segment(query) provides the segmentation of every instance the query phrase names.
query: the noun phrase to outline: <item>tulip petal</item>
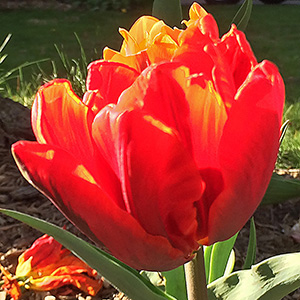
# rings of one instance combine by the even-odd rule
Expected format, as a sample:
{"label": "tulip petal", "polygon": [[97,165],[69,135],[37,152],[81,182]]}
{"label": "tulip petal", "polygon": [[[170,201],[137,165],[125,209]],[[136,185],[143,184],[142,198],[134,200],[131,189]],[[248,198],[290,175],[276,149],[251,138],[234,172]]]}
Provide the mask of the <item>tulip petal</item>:
{"label": "tulip petal", "polygon": [[253,67],[258,64],[249,44],[246,39],[245,34],[237,29],[235,25],[233,24],[229,32],[222,37],[221,42],[217,46],[219,50],[222,54],[223,59],[226,60],[233,75],[234,80],[235,84],[235,90],[237,90],[242,84]]}
{"label": "tulip petal", "polygon": [[281,120],[284,98],[284,84],[277,69],[272,63],[265,61],[257,66],[249,75],[237,94],[236,102],[230,111],[228,120],[224,128],[224,132],[220,144],[220,161],[224,182],[224,190],[212,204],[209,213],[209,227],[208,238],[201,242],[210,244],[216,241],[225,240],[240,230],[258,206],[265,192],[271,177],[278,151]]}
{"label": "tulip petal", "polygon": [[69,82],[63,79],[58,79],[50,82],[41,87],[38,92],[32,108],[32,124],[35,135],[39,143],[46,143],[56,145],[68,151],[72,152],[75,156],[82,157],[86,156],[86,149],[93,150],[93,144],[90,135],[90,129],[94,115],[88,107],[82,103],[81,99],[77,97],[73,91]]}
{"label": "tulip petal", "polygon": [[[44,235],[33,243],[31,247],[21,254],[18,259],[18,264],[16,270],[16,276],[26,276],[30,273],[32,276],[32,272],[38,268],[43,268],[53,264],[59,261],[62,245],[60,244],[51,237],[47,235]],[[30,264],[26,263],[30,258]]]}
{"label": "tulip petal", "polygon": [[61,274],[57,274],[55,273],[48,276],[37,278],[30,278],[29,281],[28,286],[31,290],[42,291],[48,291],[53,289],[57,289],[63,286],[72,285],[76,287],[82,291],[93,296],[94,296],[98,293],[102,286],[102,283],[99,281],[89,277],[83,274],[75,274],[65,273],[71,270],[66,270]]}
{"label": "tulip petal", "polygon": [[187,100],[183,89],[189,74],[187,68],[183,67],[176,63],[163,63],[158,65],[154,65],[148,68],[140,75],[132,86],[125,92],[121,96],[119,100],[118,107],[119,110],[138,108],[149,114],[166,125],[173,128],[177,131],[185,146],[191,153],[191,144],[189,122],[189,115],[190,113]]}
{"label": "tulip petal", "polygon": [[[101,135],[109,133],[111,136],[105,138],[105,142],[114,141],[115,146],[114,155],[117,160],[118,172],[123,191],[123,195],[127,210],[134,216],[148,233],[167,237],[175,247],[189,253],[197,248],[196,238],[197,230],[196,211],[195,204],[201,197],[204,188],[202,180],[190,154],[184,147],[178,138],[176,132],[151,116],[142,114],[136,110],[118,115],[112,110],[109,114],[97,116],[93,129],[95,133],[94,138],[99,143],[99,147],[103,147],[104,140]],[[111,129],[103,127],[103,124],[108,124]],[[96,128],[102,128],[101,132]]]}
{"label": "tulip petal", "polygon": [[[105,60],[99,60],[91,63],[88,67],[88,73],[86,83],[87,91],[89,91],[85,94],[83,102],[87,105],[96,113],[102,109],[106,105],[110,103],[117,103],[119,97],[121,93],[131,85],[139,74],[135,69],[131,68],[126,65],[118,63],[103,61]],[[91,95],[92,92],[93,97],[87,97],[87,93]]]}
{"label": "tulip petal", "polygon": [[205,81],[201,76],[196,78],[192,78],[192,83],[186,90],[187,100],[190,108],[191,136],[193,147],[193,155],[199,169],[212,168],[219,168],[219,162],[218,153],[219,145],[223,132],[223,127],[227,120],[227,115],[226,108],[219,94],[215,90],[211,81]]}
{"label": "tulip petal", "polygon": [[129,55],[124,55],[116,51],[112,50],[107,47],[103,49],[103,58],[111,62],[115,62],[120,63],[126,65],[131,68],[135,69],[139,74],[143,70],[150,65],[149,58],[148,58],[146,50],[141,51],[137,53]]}
{"label": "tulip petal", "polygon": [[[92,176],[76,158],[60,149],[48,145],[26,142],[19,142],[13,145],[13,153],[23,175],[49,198],[65,215],[76,226],[99,245],[103,245],[116,257],[134,268],[153,270],[168,270],[176,267],[191,259],[190,253],[185,253],[178,249],[174,248],[166,238],[149,234],[142,227],[131,215],[119,206],[116,200],[112,199],[108,193],[102,188],[102,184],[106,187],[110,185],[105,176],[98,186]],[[131,250],[134,244],[134,251]]]}
{"label": "tulip petal", "polygon": [[145,49],[146,47],[146,42],[150,32],[152,28],[159,20],[154,17],[150,16],[143,16],[137,20],[130,29],[129,32],[125,29],[121,29],[119,30],[124,39],[120,52],[123,55],[131,55],[139,52]]}
{"label": "tulip petal", "polygon": [[209,44],[214,43],[208,35],[204,35],[201,31],[197,24],[193,24],[184,31],[179,35],[179,47],[174,54],[172,61],[179,62],[183,64],[189,68],[191,74],[197,74],[201,73],[204,74],[209,81],[211,79],[211,75],[212,69],[214,65],[212,58],[205,52],[205,46]]}
{"label": "tulip petal", "polygon": [[151,64],[158,63],[165,61],[170,61],[172,58],[176,50],[178,49],[178,45],[170,36],[162,34],[158,34],[151,44],[149,46],[147,50],[147,54],[149,58],[149,60]]}

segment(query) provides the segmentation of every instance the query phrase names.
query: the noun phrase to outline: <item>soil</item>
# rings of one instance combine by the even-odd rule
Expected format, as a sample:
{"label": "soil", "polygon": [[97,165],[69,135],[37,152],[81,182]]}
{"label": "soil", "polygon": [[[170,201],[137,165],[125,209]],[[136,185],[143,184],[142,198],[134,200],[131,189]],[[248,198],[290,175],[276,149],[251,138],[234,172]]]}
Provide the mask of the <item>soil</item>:
{"label": "soil", "polygon": [[[20,211],[45,220],[60,226],[66,226],[66,229],[81,237],[81,233],[70,223],[61,214],[52,203],[32,187],[20,174],[15,164],[10,151],[10,147],[13,142],[21,139],[34,140],[30,125],[30,111],[21,105],[10,100],[0,98],[0,207]],[[257,231],[257,262],[269,257],[279,254],[300,251],[300,195],[299,198],[280,204],[261,207],[254,214]],[[18,256],[31,245],[33,241],[43,234],[28,226],[3,215],[0,215],[0,262],[13,273],[16,266]],[[62,288],[48,292],[28,292],[23,295],[23,300],[82,299],[123,299],[127,299],[123,294],[119,293],[105,282],[104,287],[95,298],[85,295],[71,287]],[[249,223],[240,231],[235,248],[237,258],[236,264],[239,269],[242,265],[248,243]],[[300,179],[299,170],[285,170],[280,172]],[[283,299],[290,300],[300,299],[300,289]]]}

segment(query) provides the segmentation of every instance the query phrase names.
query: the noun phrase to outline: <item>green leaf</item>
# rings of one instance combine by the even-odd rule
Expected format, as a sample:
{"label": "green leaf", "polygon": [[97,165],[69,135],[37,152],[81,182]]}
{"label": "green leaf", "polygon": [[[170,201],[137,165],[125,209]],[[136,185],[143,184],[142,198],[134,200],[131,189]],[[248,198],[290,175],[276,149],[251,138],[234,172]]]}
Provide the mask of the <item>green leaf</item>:
{"label": "green leaf", "polygon": [[[210,246],[205,248],[204,257],[204,260],[209,259],[209,266],[206,270],[207,274],[208,274],[207,278],[207,282],[208,284],[217,279],[218,278],[223,276],[232,250],[237,237],[238,233],[234,235],[234,236],[227,240],[222,242],[218,242]],[[206,251],[210,252],[210,257],[208,257],[205,253]],[[205,261],[205,266],[207,266],[208,265]],[[213,249],[208,249],[211,247]]]}
{"label": "green leaf", "polygon": [[281,133],[279,142],[280,144],[280,146],[284,138],[290,122],[289,120],[286,120],[282,126],[281,127]]}
{"label": "green leaf", "polygon": [[165,287],[166,285],[166,291],[168,294],[173,296],[181,300],[187,300],[187,296],[186,285],[185,277],[184,266],[181,266],[177,268],[170,271],[164,272],[162,272],[162,274],[165,278],[166,282]]}
{"label": "green leaf", "polygon": [[232,21],[232,23],[236,24],[238,29],[242,31],[245,31],[251,16],[252,8],[253,4],[252,0],[245,0],[240,8],[234,17]]}
{"label": "green leaf", "polygon": [[279,300],[293,291],[300,287],[300,252],[275,256],[255,265],[250,270],[244,270],[232,273],[228,276],[220,278],[208,285],[208,296],[209,300],[221,299],[224,300],[241,299],[258,300]]}
{"label": "green leaf", "polygon": [[224,273],[223,277],[224,276],[226,276],[232,273],[233,270],[235,265],[235,252],[233,248],[230,253],[230,255],[228,259],[227,263]]}
{"label": "green leaf", "polygon": [[6,215],[10,216],[54,237],[57,241],[67,248],[84,261],[91,267],[97,270],[106,280],[133,300],[175,300],[175,298],[166,294],[158,288],[154,286],[137,271],[131,268],[105,252],[84,241],[72,234],[54,225],[22,213],[4,209],[0,209],[0,211]]}
{"label": "green leaf", "polygon": [[204,261],[206,276],[206,282],[209,282],[210,268],[211,259],[211,255],[213,247],[213,245],[209,246],[204,246]]}
{"label": "green leaf", "polygon": [[254,264],[256,257],[256,244],[257,246],[256,239],[256,230],[255,226],[254,217],[252,217],[250,221],[250,229],[249,240],[246,258],[243,267],[243,269],[249,269]]}
{"label": "green leaf", "polygon": [[153,4],[152,13],[153,16],[164,21],[164,22],[170,26],[177,26],[179,29],[181,26],[182,16],[182,12],[181,1],[179,0],[154,0]]}
{"label": "green leaf", "polygon": [[296,179],[288,179],[275,173],[273,173],[272,177],[266,192],[261,203],[261,205],[271,204],[275,204],[283,202],[287,200],[298,198],[300,197],[300,181]]}

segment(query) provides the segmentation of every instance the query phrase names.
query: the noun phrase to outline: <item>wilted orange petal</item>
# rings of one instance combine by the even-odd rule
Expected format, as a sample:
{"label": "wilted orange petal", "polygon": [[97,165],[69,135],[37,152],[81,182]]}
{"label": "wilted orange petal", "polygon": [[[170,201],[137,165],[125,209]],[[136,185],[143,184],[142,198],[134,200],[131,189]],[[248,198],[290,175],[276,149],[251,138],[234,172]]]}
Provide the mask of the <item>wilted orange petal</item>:
{"label": "wilted orange petal", "polygon": [[46,291],[59,288],[60,287],[68,285],[72,285],[76,287],[84,292],[89,294],[93,296],[99,292],[103,285],[102,280],[96,280],[87,276],[83,274],[76,274],[72,275],[68,274],[58,275],[53,274],[53,275],[43,277],[39,278],[30,278],[26,288],[41,291]]}
{"label": "wilted orange petal", "polygon": [[12,274],[8,271],[0,264],[0,270],[3,275],[2,278],[4,282],[1,287],[1,289],[5,290],[10,296],[13,300],[20,300],[22,295],[20,287],[17,280],[13,278]]}
{"label": "wilted orange petal", "polygon": [[18,259],[18,264],[16,270],[16,276],[20,277],[21,276],[26,276],[31,275],[38,270],[53,264],[60,260],[61,254],[62,245],[60,244],[50,236],[44,235],[38,239],[33,243],[31,247],[21,254]]}

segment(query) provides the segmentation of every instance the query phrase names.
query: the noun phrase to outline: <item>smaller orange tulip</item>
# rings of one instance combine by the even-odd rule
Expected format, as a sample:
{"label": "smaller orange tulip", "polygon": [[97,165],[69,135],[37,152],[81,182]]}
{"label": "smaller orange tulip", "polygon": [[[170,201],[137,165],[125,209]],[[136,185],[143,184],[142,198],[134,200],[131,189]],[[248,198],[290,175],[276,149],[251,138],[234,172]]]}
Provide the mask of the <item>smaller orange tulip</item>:
{"label": "smaller orange tulip", "polygon": [[21,295],[20,286],[24,286],[27,289],[42,291],[46,291],[69,285],[73,285],[84,292],[93,296],[98,293],[102,286],[102,279],[97,278],[97,272],[91,268],[85,263],[74,255],[67,249],[62,249],[62,245],[60,244],[51,237],[47,235],[45,235],[35,241],[32,246],[19,257],[15,276],[13,276],[2,268],[2,273],[4,274],[5,282],[4,288],[8,291],[13,299],[16,300],[20,299]]}

